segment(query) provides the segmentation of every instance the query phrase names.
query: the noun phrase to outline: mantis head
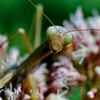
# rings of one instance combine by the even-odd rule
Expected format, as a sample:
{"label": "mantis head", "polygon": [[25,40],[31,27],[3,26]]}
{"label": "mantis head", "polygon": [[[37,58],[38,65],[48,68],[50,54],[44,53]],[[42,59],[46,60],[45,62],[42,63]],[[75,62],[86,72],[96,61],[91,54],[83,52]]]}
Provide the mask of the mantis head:
{"label": "mantis head", "polygon": [[47,30],[47,36],[50,43],[51,48],[52,50],[57,52],[62,50],[64,46],[70,44],[72,42],[73,38],[73,34],[71,32],[67,32],[66,28],[65,28],[61,26],[50,26]]}

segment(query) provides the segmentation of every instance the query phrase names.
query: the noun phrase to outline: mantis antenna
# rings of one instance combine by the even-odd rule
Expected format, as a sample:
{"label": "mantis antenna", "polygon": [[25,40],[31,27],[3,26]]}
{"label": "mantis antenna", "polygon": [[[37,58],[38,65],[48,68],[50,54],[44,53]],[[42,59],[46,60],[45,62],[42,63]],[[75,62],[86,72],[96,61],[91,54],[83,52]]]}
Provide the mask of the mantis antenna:
{"label": "mantis antenna", "polygon": [[[100,31],[100,29],[73,29],[75,30],[67,31],[66,33],[78,31],[87,31],[91,30]],[[54,24],[50,19],[45,13],[41,11],[41,12],[46,19],[54,26],[55,26],[56,31],[57,30],[55,25]],[[33,3],[32,0],[27,0],[36,8],[37,8],[36,4]]]}
{"label": "mantis antenna", "polygon": [[[41,11],[41,12],[48,21],[54,26],[56,26],[54,24],[46,14]],[[36,9],[37,7],[31,0],[28,0]]]}

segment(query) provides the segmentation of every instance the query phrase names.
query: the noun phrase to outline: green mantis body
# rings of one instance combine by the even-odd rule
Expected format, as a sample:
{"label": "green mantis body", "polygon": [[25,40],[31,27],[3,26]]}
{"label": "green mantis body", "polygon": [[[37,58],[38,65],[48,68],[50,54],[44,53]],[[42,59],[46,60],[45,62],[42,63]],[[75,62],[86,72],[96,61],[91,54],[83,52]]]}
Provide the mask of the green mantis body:
{"label": "green mantis body", "polygon": [[[29,56],[26,60],[21,63],[16,69],[10,69],[9,71],[5,71],[3,74],[3,76],[0,76],[0,88],[2,88],[8,83],[16,76],[23,72],[24,70],[25,74],[27,71],[27,78],[25,78],[29,81],[28,85],[32,88],[31,89],[29,88],[27,89],[34,91],[30,93],[31,95],[31,99],[33,100],[37,100],[38,96],[37,85],[35,83],[36,83],[34,79],[30,74],[31,69],[33,70],[33,74],[36,68],[37,70],[36,64],[40,63],[42,60],[52,54],[57,53],[63,50],[63,47],[71,43],[73,39],[73,37],[72,33],[68,33],[66,29],[64,27],[60,26],[55,26],[53,23],[52,25],[54,26],[51,26],[48,28],[46,33],[47,37],[46,41],[42,44],[39,43],[40,41],[41,40],[37,41],[34,41],[39,44],[35,44],[35,47],[33,51],[31,47],[25,31],[23,29],[19,29],[17,33],[20,33],[22,36],[23,40],[26,45],[26,49],[30,55]],[[37,33],[40,31],[36,31],[40,28],[36,28],[36,30],[35,34],[36,34],[38,34],[38,38],[37,36],[37,35],[36,36],[38,40],[40,33]],[[43,15],[52,23],[48,17],[42,12]],[[38,9],[37,6],[34,8]],[[38,21],[37,23],[39,23]],[[38,45],[40,44],[40,46]],[[33,85],[34,82],[34,86]]]}

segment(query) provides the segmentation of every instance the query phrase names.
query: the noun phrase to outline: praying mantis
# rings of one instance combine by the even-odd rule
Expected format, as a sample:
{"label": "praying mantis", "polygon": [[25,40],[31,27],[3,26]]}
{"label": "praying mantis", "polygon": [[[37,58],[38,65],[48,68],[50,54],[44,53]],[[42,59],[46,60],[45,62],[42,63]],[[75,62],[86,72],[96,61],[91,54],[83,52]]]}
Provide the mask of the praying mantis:
{"label": "praying mantis", "polygon": [[[31,99],[33,100],[37,100],[38,97],[37,92],[36,83],[33,76],[32,75],[31,76],[29,72],[31,69],[35,69],[35,65],[42,61],[45,58],[52,54],[58,53],[59,52],[63,50],[64,46],[65,46],[71,43],[73,39],[73,35],[70,33],[66,33],[67,31],[64,27],[60,26],[57,26],[53,25],[48,28],[46,33],[47,37],[46,41],[42,44],[38,45],[38,42],[37,45],[39,46],[36,46],[35,50],[31,50],[33,49],[31,47],[25,31],[24,30],[24,29],[19,28],[14,37],[17,35],[16,34],[20,33],[22,36],[22,38],[26,46],[26,49],[30,55],[29,56],[26,60],[21,63],[16,69],[5,70],[1,76],[0,77],[0,88],[2,88],[8,83],[17,75],[21,73],[23,71],[27,72],[28,73],[25,81],[27,81],[26,83],[28,84],[28,88],[30,92],[31,96]],[[48,17],[42,12],[45,17],[52,23]],[[14,38],[13,37],[9,38],[7,41],[3,42],[5,43],[11,39]],[[34,87],[32,83],[34,83],[35,86]],[[36,5],[35,7],[38,9]],[[31,90],[33,91],[30,91]]]}

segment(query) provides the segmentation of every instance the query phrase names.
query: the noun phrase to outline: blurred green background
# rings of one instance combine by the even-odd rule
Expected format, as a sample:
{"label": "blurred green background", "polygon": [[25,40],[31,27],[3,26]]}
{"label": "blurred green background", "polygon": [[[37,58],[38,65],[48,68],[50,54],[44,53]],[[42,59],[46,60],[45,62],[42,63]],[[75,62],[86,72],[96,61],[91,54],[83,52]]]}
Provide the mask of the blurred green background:
{"label": "blurred green background", "polygon": [[[25,29],[28,34],[32,21],[32,19],[34,15],[35,7],[34,7],[30,4],[28,0],[0,0],[0,32],[1,34],[6,33],[7,35],[11,35],[14,32],[19,28],[21,27]],[[62,22],[63,20],[68,18],[70,12],[71,13],[76,11],[77,6],[82,6],[83,11],[85,16],[91,15],[92,8],[93,9],[98,9],[100,12],[100,0],[34,0],[32,1],[36,4],[40,3],[43,4],[44,9],[44,13],[50,18],[55,25],[62,25]],[[45,33],[46,29],[52,24],[44,17],[43,16],[42,25],[42,33]],[[20,48],[23,53],[24,51],[24,47],[22,43],[20,42],[20,38],[17,37],[16,39],[13,39],[13,42],[9,42],[13,45],[17,44],[19,48]],[[45,34],[42,35],[45,36]]]}

